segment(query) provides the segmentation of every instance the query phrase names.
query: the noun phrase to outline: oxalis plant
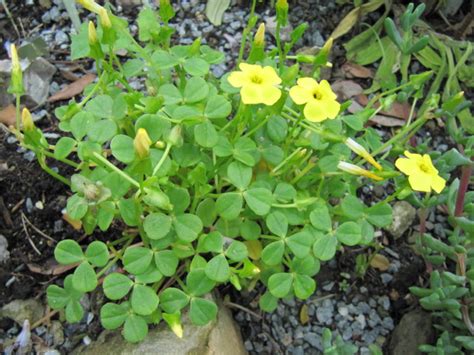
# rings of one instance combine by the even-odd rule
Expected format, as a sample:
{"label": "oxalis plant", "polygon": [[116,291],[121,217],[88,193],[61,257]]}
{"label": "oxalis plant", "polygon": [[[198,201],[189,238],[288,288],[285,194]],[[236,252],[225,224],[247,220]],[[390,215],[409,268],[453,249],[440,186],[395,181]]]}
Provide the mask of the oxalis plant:
{"label": "oxalis plant", "polygon": [[[62,312],[68,322],[79,322],[85,314],[79,301],[85,294],[101,287],[108,301],[100,309],[100,320],[105,329],[122,329],[123,336],[130,342],[140,342],[147,334],[149,325],[165,321],[178,337],[182,337],[181,315],[186,311],[192,324],[203,325],[215,319],[218,307],[209,293],[220,285],[229,283],[238,290],[252,288],[260,281],[266,288],[259,301],[262,310],[273,311],[281,298],[295,297],[304,300],[316,291],[314,278],[323,262],[333,259],[337,252],[356,245],[375,246],[374,230],[392,223],[392,211],[388,202],[396,198],[418,197],[413,191],[442,192],[448,175],[440,176],[429,155],[406,151],[406,158],[400,158],[407,140],[430,119],[443,116],[448,108],[438,108],[435,98],[423,115],[405,126],[388,141],[383,142],[374,129],[365,127],[365,123],[378,112],[389,107],[396,97],[397,88],[377,96],[378,108],[370,106],[355,115],[343,114],[351,102],[339,103],[328,82],[319,78],[320,69],[328,64],[332,39],[314,56],[291,54],[293,46],[302,36],[307,26],[303,23],[292,32],[290,42],[282,43],[277,31],[277,47],[269,51],[265,50],[265,26],[260,24],[253,39],[249,37],[258,21],[253,9],[244,34],[237,67],[219,80],[210,73],[210,66],[224,61],[224,55],[195,40],[191,45],[170,46],[173,30],[167,23],[175,14],[168,0],[161,1],[158,13],[146,7],[138,15],[138,40],[129,33],[127,22],[91,0],[81,0],[79,4],[97,15],[97,23],[84,24],[72,40],[72,58],[88,57],[95,60],[99,80],[87,87],[80,103],[74,100],[56,109],[55,113],[64,136],[52,145],[34,124],[27,109],[20,114],[20,101],[23,90],[21,72],[15,46],[12,50],[13,69],[10,90],[17,98],[17,124],[12,129],[22,146],[34,151],[42,168],[70,187],[72,193],[67,202],[67,219],[81,224],[86,233],[93,236],[94,230],[122,229],[122,237],[115,240],[92,241],[84,248],[74,240],[66,239],[57,244],[54,254],[60,264],[76,266],[74,272],[65,278],[63,286],[49,285],[47,292],[49,307]],[[387,199],[367,205],[357,197],[358,188],[368,183],[387,186]],[[419,93],[431,72],[411,76],[403,85],[404,92]],[[67,178],[47,165],[51,158],[73,167],[74,174]],[[287,23],[288,3],[280,0],[276,3],[278,29]],[[129,84],[130,78],[143,82],[144,90],[138,90]],[[117,57],[118,50],[129,53],[126,62]],[[246,56],[247,40],[251,49]]]}

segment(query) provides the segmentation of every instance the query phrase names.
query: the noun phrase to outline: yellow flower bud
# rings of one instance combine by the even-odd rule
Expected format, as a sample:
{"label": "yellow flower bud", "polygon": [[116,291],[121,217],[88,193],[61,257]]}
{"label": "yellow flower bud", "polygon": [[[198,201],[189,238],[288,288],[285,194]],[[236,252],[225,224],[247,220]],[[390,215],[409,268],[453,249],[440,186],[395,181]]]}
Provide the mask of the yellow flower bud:
{"label": "yellow flower bud", "polygon": [[27,108],[24,108],[22,112],[22,122],[24,132],[31,131],[35,128],[35,126],[33,122],[31,114]]}
{"label": "yellow flower bud", "polygon": [[106,9],[102,7],[99,11],[99,15],[101,22],[102,26],[105,28],[111,28],[112,26],[108,13]]}
{"label": "yellow flower bud", "polygon": [[22,71],[17,50],[15,45],[11,43],[11,58],[12,62],[11,77],[11,81],[9,89],[9,92],[13,94],[21,94],[24,92],[23,83]]}
{"label": "yellow flower bud", "polygon": [[99,14],[100,9],[103,8],[103,7],[99,5],[93,0],[77,0],[78,3],[88,10],[94,13]]}
{"label": "yellow flower bud", "polygon": [[264,46],[265,40],[265,24],[263,23],[261,23],[257,30],[257,31],[255,35],[254,40],[255,45],[262,46]]}
{"label": "yellow flower bud", "polygon": [[333,39],[331,36],[326,42],[322,48],[321,51],[323,52],[327,55],[329,55],[329,53],[331,50],[333,43]]}
{"label": "yellow flower bud", "polygon": [[89,44],[91,44],[92,45],[97,43],[97,34],[96,29],[93,22],[91,21],[89,21],[88,32]]}
{"label": "yellow flower bud", "polygon": [[374,180],[379,181],[384,180],[381,177],[356,165],[341,161],[338,165],[338,169],[349,173],[355,175],[364,176],[370,178]]}
{"label": "yellow flower bud", "polygon": [[379,170],[383,170],[381,165],[375,161],[374,157],[362,146],[354,140],[350,138],[346,138],[348,139],[344,143],[355,153],[364,159]]}
{"label": "yellow flower bud", "polygon": [[183,336],[183,330],[180,319],[180,314],[179,312],[171,314],[169,313],[163,313],[162,316],[165,321],[173,332],[174,332],[177,337],[182,338]]}
{"label": "yellow flower bud", "polygon": [[140,159],[142,159],[146,158],[149,154],[150,146],[152,142],[148,135],[146,130],[142,128],[139,128],[134,140],[134,148],[137,155]]}

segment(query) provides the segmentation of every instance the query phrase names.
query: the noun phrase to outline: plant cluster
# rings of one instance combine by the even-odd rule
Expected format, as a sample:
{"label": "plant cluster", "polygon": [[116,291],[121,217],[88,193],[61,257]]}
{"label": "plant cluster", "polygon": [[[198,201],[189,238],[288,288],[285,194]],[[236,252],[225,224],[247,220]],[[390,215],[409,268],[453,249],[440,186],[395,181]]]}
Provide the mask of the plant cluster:
{"label": "plant cluster", "polygon": [[[98,16],[97,24],[84,24],[72,41],[72,59],[87,57],[95,60],[99,80],[86,88],[82,102],[72,101],[56,110],[60,129],[68,134],[51,145],[33,122],[28,111],[18,112],[22,89],[21,75],[14,46],[12,82],[10,90],[18,99],[17,123],[14,131],[22,145],[34,151],[40,164],[46,171],[71,187],[72,194],[67,201],[67,217],[79,222],[88,235],[97,229],[123,228],[123,236],[116,240],[92,241],[84,250],[75,240],[62,240],[54,250],[58,263],[75,265],[75,271],[65,279],[63,286],[52,285],[47,288],[48,303],[54,309],[63,310],[68,322],[79,322],[84,313],[79,301],[84,294],[101,287],[108,300],[101,308],[100,319],[105,329],[123,328],[122,334],[129,342],[138,342],[146,336],[149,325],[165,321],[178,336],[182,336],[181,315],[186,308],[192,323],[202,326],[216,318],[217,305],[208,294],[219,285],[229,283],[238,290],[255,287],[257,282],[264,283],[266,291],[260,298],[260,307],[266,311],[275,310],[279,299],[288,297],[309,298],[316,290],[314,278],[323,262],[333,259],[337,252],[356,245],[375,245],[374,230],[391,224],[392,212],[389,202],[395,198],[408,198],[419,202],[416,191],[441,193],[458,152],[451,151],[441,156],[421,145],[416,149],[425,155],[407,152],[407,158],[399,158],[409,137],[431,118],[452,115],[462,104],[462,94],[452,98],[450,106],[439,107],[434,99],[424,113],[384,143],[374,129],[365,127],[365,123],[379,111],[390,106],[401,88],[409,95],[420,94],[430,73],[409,76],[403,84],[378,96],[379,108],[369,107],[354,115],[343,114],[350,102],[339,104],[328,82],[319,79],[319,69],[327,64],[332,39],[314,56],[289,54],[308,26],[304,24],[293,30],[289,43],[282,43],[277,30],[277,48],[265,51],[265,27],[261,24],[252,40],[247,38],[259,20],[253,13],[245,30],[237,69],[218,80],[210,73],[210,66],[224,60],[223,54],[208,47],[197,38],[192,45],[171,46],[173,30],[167,23],[175,15],[169,1],[161,0],[158,13],[146,7],[138,15],[138,41],[130,34],[127,23],[91,0],[80,0],[80,4]],[[388,185],[393,192],[386,199],[367,206],[357,195],[358,188],[367,182]],[[72,166],[76,173],[67,179],[47,165],[50,157]],[[276,5],[278,30],[287,23],[288,5],[285,0],[277,0]],[[146,90],[136,90],[127,83],[131,77],[142,79]],[[117,50],[127,50],[129,58],[123,63],[117,56]],[[301,75],[301,66],[309,64],[310,74]],[[244,62],[247,39],[251,42],[249,54]]]}

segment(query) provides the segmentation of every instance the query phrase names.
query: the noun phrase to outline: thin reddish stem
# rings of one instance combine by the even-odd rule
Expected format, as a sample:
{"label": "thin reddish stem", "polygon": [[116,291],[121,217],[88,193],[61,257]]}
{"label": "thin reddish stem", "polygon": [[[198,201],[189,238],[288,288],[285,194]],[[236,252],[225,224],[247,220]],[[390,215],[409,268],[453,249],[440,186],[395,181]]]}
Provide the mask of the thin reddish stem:
{"label": "thin reddish stem", "polygon": [[460,183],[456,201],[454,216],[458,217],[462,215],[464,210],[463,211],[464,205],[465,195],[468,189],[470,178],[472,174],[472,165],[465,165],[467,166],[463,166],[462,171]]}

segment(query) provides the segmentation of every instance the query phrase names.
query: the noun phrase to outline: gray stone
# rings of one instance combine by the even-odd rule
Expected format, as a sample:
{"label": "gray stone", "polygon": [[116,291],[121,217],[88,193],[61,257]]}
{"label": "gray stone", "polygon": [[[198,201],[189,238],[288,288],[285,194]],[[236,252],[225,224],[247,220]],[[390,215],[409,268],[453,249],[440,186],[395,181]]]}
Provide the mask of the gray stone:
{"label": "gray stone", "polygon": [[361,313],[367,314],[371,311],[371,307],[365,302],[361,302],[357,304],[357,310]]}
{"label": "gray stone", "polygon": [[8,241],[4,236],[0,234],[0,264],[6,263],[9,259],[10,257],[10,253],[8,250]]}
{"label": "gray stone", "polygon": [[322,350],[322,344],[320,335],[317,335],[319,334],[312,332],[308,332],[310,333],[305,334],[304,339],[306,342],[314,348],[319,349],[317,350]]}
{"label": "gray stone", "polygon": [[56,32],[55,37],[55,42],[59,45],[64,44],[69,42],[69,38],[67,34],[63,31],[60,30]]}
{"label": "gray stone", "polygon": [[418,349],[419,346],[423,344],[428,344],[432,342],[436,333],[432,325],[431,314],[418,309],[404,315],[392,334],[389,346],[389,354],[394,355],[401,355],[410,354],[417,355],[422,353]]}
{"label": "gray stone", "polygon": [[3,306],[0,312],[0,318],[9,318],[13,320],[20,325],[22,325],[26,319],[32,324],[36,323],[39,320],[43,317],[44,313],[44,307],[38,300],[34,299],[28,299],[24,300],[15,300]]}
{"label": "gray stone", "polygon": [[400,238],[411,226],[416,216],[416,209],[410,205],[407,201],[399,201],[394,204],[393,209],[393,220],[391,225],[385,229],[396,239]]}
{"label": "gray stone", "polygon": [[393,277],[393,276],[387,273],[382,273],[380,276],[383,283],[386,284],[390,283],[392,281]]}
{"label": "gray stone", "polygon": [[[204,326],[195,326],[191,324],[187,316],[184,316],[183,323],[184,334],[182,339],[178,338],[163,322],[155,328],[150,330],[148,336],[141,342],[137,344],[127,343],[123,338],[119,332],[104,331],[95,342],[93,342],[88,346],[81,346],[74,351],[73,354],[106,355],[126,355],[156,354],[157,353],[170,355],[193,354],[221,354],[224,349],[232,349],[232,354],[239,355],[247,354],[245,347],[240,334],[234,323],[231,315],[228,309],[220,304],[218,313],[217,320]],[[255,350],[257,344],[253,344]]]}
{"label": "gray stone", "polygon": [[332,300],[324,300],[322,305],[316,308],[316,316],[319,322],[327,325],[331,324],[334,312],[334,306],[331,301]]}

